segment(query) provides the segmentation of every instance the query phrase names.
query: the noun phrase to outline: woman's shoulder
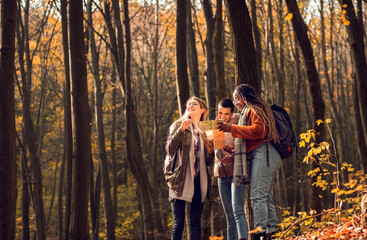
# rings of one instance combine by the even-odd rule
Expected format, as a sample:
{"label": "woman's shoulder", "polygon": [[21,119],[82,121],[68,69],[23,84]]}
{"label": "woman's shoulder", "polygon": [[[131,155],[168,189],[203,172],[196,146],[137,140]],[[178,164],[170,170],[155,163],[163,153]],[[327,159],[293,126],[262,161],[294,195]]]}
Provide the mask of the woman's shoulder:
{"label": "woman's shoulder", "polygon": [[240,114],[238,113],[233,113],[232,117],[231,118],[228,123],[235,124],[237,124],[239,122]]}
{"label": "woman's shoulder", "polygon": [[176,130],[177,130],[178,127],[180,127],[181,123],[179,120],[176,120],[176,121],[172,123],[169,129],[171,130],[169,131]]}

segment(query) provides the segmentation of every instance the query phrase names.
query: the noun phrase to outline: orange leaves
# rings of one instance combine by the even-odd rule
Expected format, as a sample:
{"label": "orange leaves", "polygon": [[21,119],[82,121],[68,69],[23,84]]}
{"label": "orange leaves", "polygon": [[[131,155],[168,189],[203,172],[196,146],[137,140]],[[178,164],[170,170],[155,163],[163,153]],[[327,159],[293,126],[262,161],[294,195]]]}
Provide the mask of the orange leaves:
{"label": "orange leaves", "polygon": [[342,5],[342,7],[343,7],[341,19],[341,23],[347,26],[350,25],[350,21],[346,19],[345,15],[346,13],[345,7],[346,8],[347,8],[347,4]]}
{"label": "orange leaves", "polygon": [[224,238],[222,234],[221,235],[220,237],[215,236],[211,237],[209,237],[209,240],[223,240]]}
{"label": "orange leaves", "polygon": [[290,21],[293,17],[293,13],[289,13],[285,18],[286,21]]}
{"label": "orange leaves", "polygon": [[258,227],[248,232],[250,233],[251,234],[252,234],[262,231],[262,228],[260,227]]}

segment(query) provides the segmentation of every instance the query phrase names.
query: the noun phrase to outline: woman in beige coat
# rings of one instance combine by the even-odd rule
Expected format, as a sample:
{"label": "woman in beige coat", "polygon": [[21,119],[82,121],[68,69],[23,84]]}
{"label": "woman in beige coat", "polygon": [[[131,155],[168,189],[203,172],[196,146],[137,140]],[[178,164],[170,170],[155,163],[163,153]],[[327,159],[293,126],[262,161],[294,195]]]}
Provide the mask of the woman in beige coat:
{"label": "woman in beige coat", "polygon": [[[185,208],[186,202],[191,202],[190,215],[190,230],[191,240],[201,240],[201,216],[204,199],[209,196],[210,178],[207,168],[207,166],[212,164],[214,156],[214,152],[213,141],[209,141],[199,133],[195,126],[195,122],[205,120],[207,113],[207,108],[205,102],[201,99],[196,97],[192,97],[187,101],[185,114],[171,125],[170,131],[166,145],[166,150],[171,160],[175,158],[175,164],[179,164],[174,169],[179,169],[175,176],[176,180],[169,185],[169,194],[173,215],[173,226],[171,239],[178,240],[182,239],[182,235],[185,219]],[[166,164],[171,164],[166,160]]]}

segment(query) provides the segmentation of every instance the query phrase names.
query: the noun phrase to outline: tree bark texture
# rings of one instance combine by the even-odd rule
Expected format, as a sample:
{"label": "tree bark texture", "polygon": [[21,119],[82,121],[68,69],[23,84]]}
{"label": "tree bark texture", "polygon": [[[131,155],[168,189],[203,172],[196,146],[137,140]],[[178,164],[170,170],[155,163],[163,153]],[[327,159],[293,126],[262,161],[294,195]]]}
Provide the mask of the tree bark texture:
{"label": "tree bark texture", "polygon": [[[325,105],[322,97],[321,88],[320,82],[315,63],[312,47],[309,39],[307,33],[307,27],[302,18],[300,14],[298,6],[296,0],[286,0],[289,12],[293,14],[292,23],[303,57],[306,68],[310,91],[312,97],[313,115],[313,122],[314,128],[316,132],[316,142],[319,143],[323,140],[324,136],[324,131],[323,124],[317,125],[316,121],[320,119],[323,120],[325,112]],[[311,203],[311,208],[317,211],[318,213],[321,212],[321,200],[319,196],[321,193],[321,189],[317,187],[313,187],[311,191],[310,197]],[[320,167],[317,160],[312,163],[311,169],[314,169]],[[317,180],[317,175],[312,179],[315,183]]]}
{"label": "tree bark texture", "polygon": [[251,9],[252,27],[254,36],[255,46],[256,56],[257,70],[258,84],[257,89],[261,89],[261,85],[262,71],[261,66],[262,68],[262,51],[261,40],[261,36],[259,28],[257,24],[257,15],[256,0],[251,0],[250,5],[251,3]]}
{"label": "tree bark texture", "polygon": [[24,135],[24,131],[22,131],[23,135],[23,142],[22,151],[21,162],[22,184],[22,195],[21,199],[22,209],[22,228],[23,240],[29,240],[30,238],[29,216],[30,202],[30,193],[31,195],[30,188],[30,171],[27,164],[26,149],[27,148],[23,145],[26,145],[26,139]]}
{"label": "tree bark texture", "polygon": [[236,70],[236,85],[246,83],[250,85],[255,88],[258,93],[262,89],[258,89],[259,84],[258,83],[257,69],[256,54],[253,40],[252,27],[251,21],[248,9],[245,1],[239,0],[225,0],[226,8],[228,16],[228,19],[231,31],[233,44],[233,49],[235,58]]}
{"label": "tree bark texture", "polygon": [[211,5],[209,0],[202,0],[202,2],[204,13],[206,25],[206,37],[204,43],[206,50],[206,69],[205,73],[206,91],[206,96],[208,111],[208,115],[209,119],[215,119],[216,115],[216,74],[214,64],[214,54],[212,42],[213,38],[214,30],[215,19],[213,17],[213,13]]}
{"label": "tree bark texture", "polygon": [[187,0],[176,0],[177,5],[176,24],[176,66],[177,72],[176,78],[177,92],[179,111],[180,115],[184,114],[185,106],[186,102],[189,98],[190,89],[189,88],[187,68],[186,42],[187,37],[186,34],[186,14]]}
{"label": "tree bark texture", "polygon": [[[22,82],[23,104],[23,120],[25,135],[30,156],[31,164],[30,170],[33,181],[33,200],[36,219],[37,237],[38,240],[45,240],[45,217],[42,190],[42,176],[40,159],[37,154],[37,137],[35,131],[30,108],[31,108],[31,98],[32,66],[32,60],[30,57],[28,30],[28,23],[29,1],[26,0],[24,18],[24,25],[22,19],[20,6],[18,6],[18,28],[17,30],[19,62]],[[26,55],[26,62],[24,62],[24,55]],[[27,67],[25,71],[25,63]],[[22,34],[19,33],[22,29]]]}
{"label": "tree bark texture", "polygon": [[214,31],[212,43],[213,47],[213,51],[214,65],[216,80],[216,97],[219,101],[226,97],[226,89],[224,69],[224,39],[223,34],[224,26],[223,28],[222,0],[217,0],[217,7],[215,17]]}
{"label": "tree bark texture", "polygon": [[[155,239],[154,234],[155,225],[154,222],[154,217],[151,204],[153,202],[152,195],[147,172],[144,166],[143,158],[141,150],[141,146],[138,126],[137,123],[136,109],[133,95],[133,91],[131,79],[131,48],[130,23],[128,5],[128,1],[124,0],[124,12],[125,34],[126,51],[125,80],[126,85],[125,86],[126,118],[126,143],[128,159],[132,172],[138,182],[143,215],[144,223],[144,235],[145,239]],[[187,66],[186,59],[183,63]],[[182,21],[186,22],[185,17]],[[186,52],[186,47],[183,51]],[[185,13],[186,9],[184,9]],[[185,35],[184,39],[186,39]],[[185,58],[186,54],[184,54]]]}
{"label": "tree bark texture", "polygon": [[[365,141],[367,144],[367,65],[365,52],[364,35],[358,19],[355,13],[355,9],[352,0],[338,0],[341,6],[346,5],[346,8],[342,8],[346,10],[346,18],[350,23],[346,28],[349,39],[349,43],[352,57],[354,70],[356,74],[357,86],[358,93],[359,99],[359,104],[361,119]],[[366,156],[363,156],[363,160],[366,161]]]}
{"label": "tree bark texture", "polygon": [[99,70],[99,59],[96,47],[96,43],[93,29],[92,5],[92,1],[88,1],[87,9],[88,21],[91,27],[89,29],[89,36],[90,50],[92,62],[92,69],[94,80],[95,113],[95,117],[97,133],[97,140],[100,164],[101,164],[102,178],[102,185],[104,204],[105,217],[105,221],[107,233],[107,239],[111,240],[115,239],[115,223],[113,218],[111,193],[108,164],[106,149],[105,144],[105,138],[103,122],[103,98],[102,87]]}
{"label": "tree bark texture", "polygon": [[70,52],[73,106],[73,119],[75,143],[75,156],[73,168],[72,213],[70,227],[70,239],[75,240],[85,240],[89,239],[88,220],[88,208],[89,186],[90,182],[89,178],[91,157],[90,120],[90,112],[88,102],[88,97],[87,74],[86,67],[85,48],[83,30],[83,8],[82,0],[69,0],[69,15]]}
{"label": "tree bark texture", "polygon": [[15,121],[14,98],[14,80],[15,68],[14,64],[15,42],[16,10],[16,1],[12,0],[2,0],[0,4],[0,32],[1,36],[0,41],[1,46],[0,53],[0,134],[0,221],[0,239],[15,239],[16,224],[16,208],[17,188],[16,173],[17,169],[16,164],[16,144]]}
{"label": "tree bark texture", "polygon": [[[284,100],[284,94],[283,97],[283,103],[281,103],[279,97],[280,87],[282,84],[282,78],[279,67],[278,61],[276,48],[274,43],[274,39],[273,28],[274,22],[272,13],[273,11],[272,5],[272,1],[270,0],[268,2],[268,7],[269,27],[269,35],[271,54],[272,64],[274,71],[275,78],[278,85],[277,91],[278,95],[277,99],[277,103],[283,106]],[[284,85],[283,88],[284,90]]]}
{"label": "tree bark texture", "polygon": [[[71,204],[72,182],[72,162],[73,148],[72,125],[71,93],[70,70],[69,50],[68,33],[67,4],[67,0],[61,0],[61,12],[62,30],[63,48],[64,70],[65,75],[64,92],[64,149],[64,153],[66,169],[66,185],[65,208],[65,227],[63,227],[62,219],[59,222],[59,226],[61,233],[59,233],[60,239],[63,239],[63,233],[65,233],[65,239],[68,240],[69,238],[69,233],[71,210]],[[60,181],[60,187],[64,184]],[[60,207],[62,212],[62,206],[58,206]],[[62,205],[62,198],[60,203]]]}
{"label": "tree bark texture", "polygon": [[188,44],[187,43],[188,50],[188,54],[187,52],[188,58],[187,57],[188,62],[190,75],[190,95],[200,97],[199,71],[198,66],[198,56],[196,46],[195,32],[191,16],[191,13],[192,5],[190,1],[188,1],[187,12],[187,32],[188,40],[187,38]]}

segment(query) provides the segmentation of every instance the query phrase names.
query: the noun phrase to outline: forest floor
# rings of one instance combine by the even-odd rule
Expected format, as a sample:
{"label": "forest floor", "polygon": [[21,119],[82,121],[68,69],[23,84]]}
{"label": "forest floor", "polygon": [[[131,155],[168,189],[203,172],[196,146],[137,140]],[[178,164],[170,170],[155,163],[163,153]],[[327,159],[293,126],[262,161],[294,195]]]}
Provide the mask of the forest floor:
{"label": "forest floor", "polygon": [[340,219],[340,223],[338,224],[331,222],[328,223],[329,226],[323,228],[310,230],[307,234],[302,235],[294,237],[289,237],[279,236],[279,239],[296,240],[306,240],[337,239],[367,239],[367,224],[361,224],[361,219],[362,219],[361,215],[353,216],[353,219],[345,218]]}

